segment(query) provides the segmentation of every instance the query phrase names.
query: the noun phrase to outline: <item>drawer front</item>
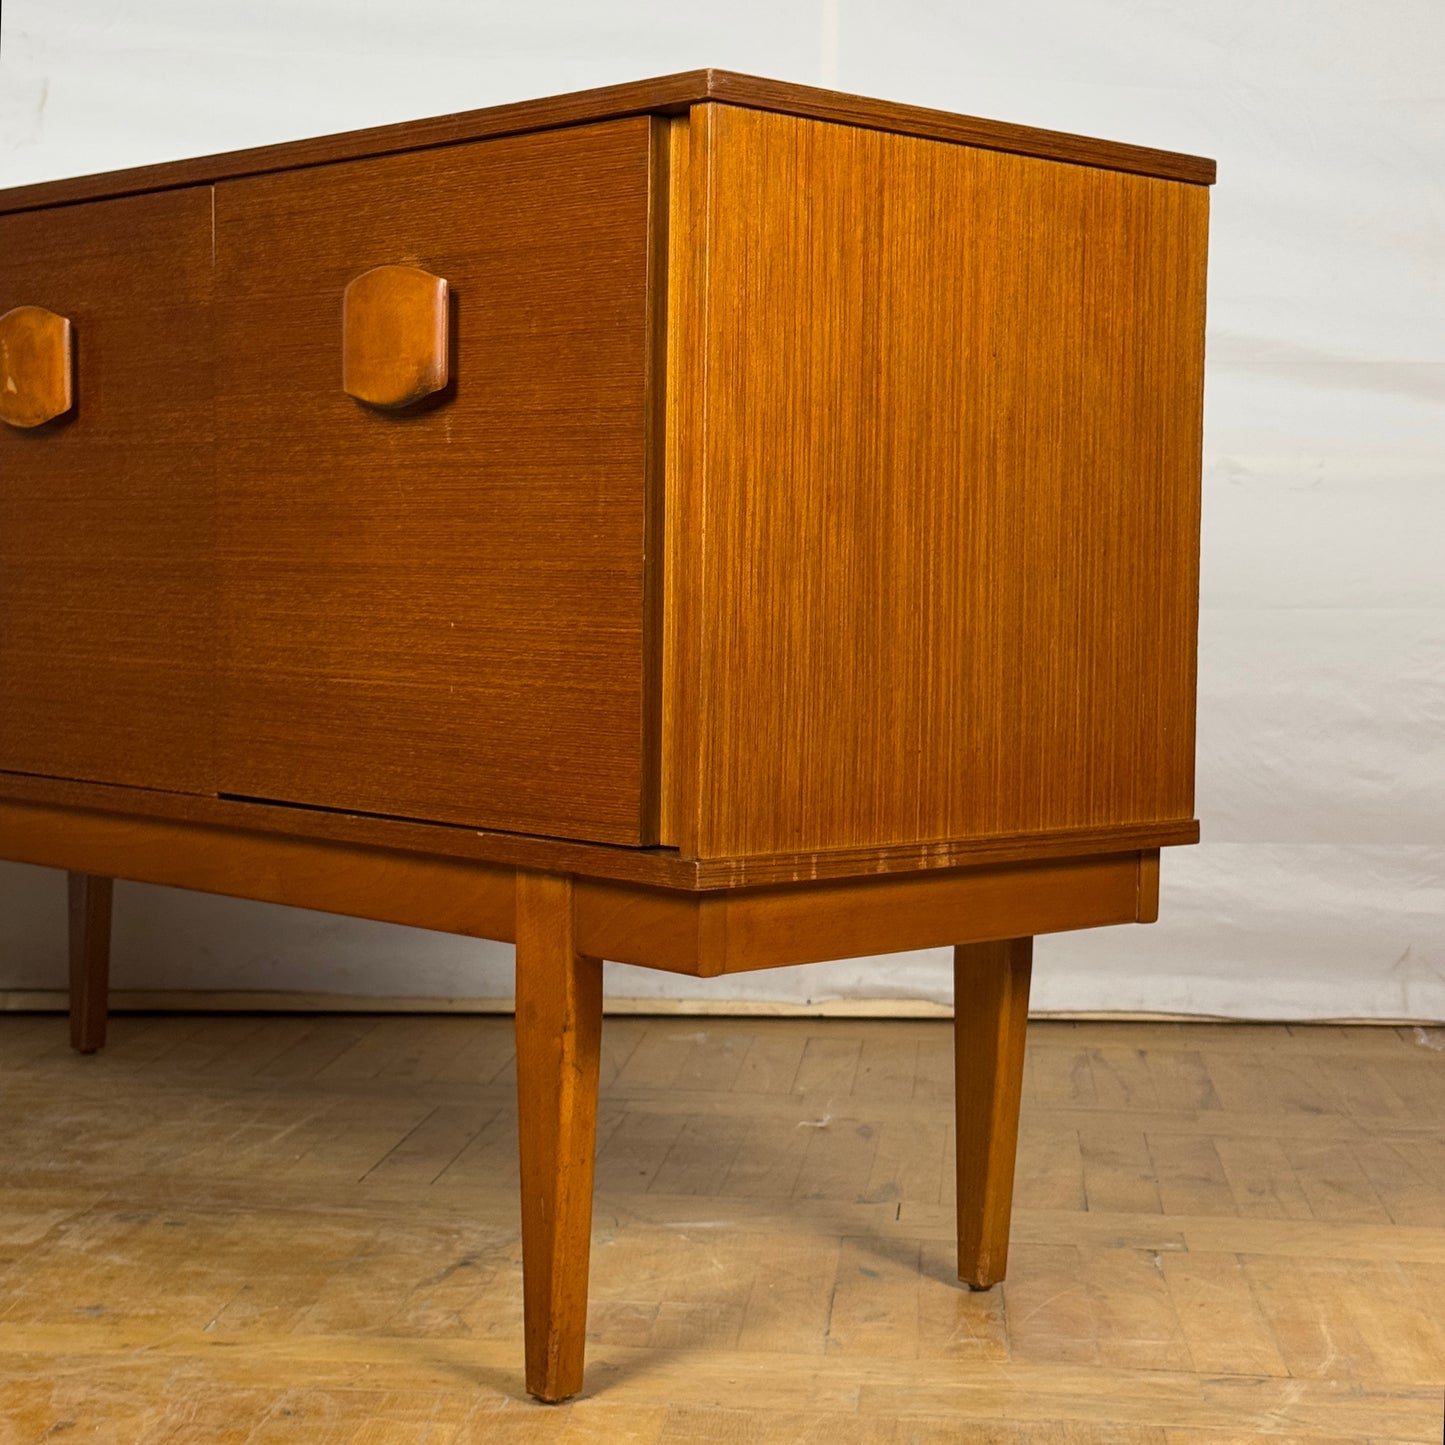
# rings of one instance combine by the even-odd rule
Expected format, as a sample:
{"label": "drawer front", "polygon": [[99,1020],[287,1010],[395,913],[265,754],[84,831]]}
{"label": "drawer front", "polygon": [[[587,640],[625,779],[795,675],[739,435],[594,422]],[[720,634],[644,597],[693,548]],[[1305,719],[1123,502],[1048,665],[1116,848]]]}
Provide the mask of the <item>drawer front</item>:
{"label": "drawer front", "polygon": [[[507,830],[633,844],[651,841],[651,667],[646,566],[650,429],[652,125],[642,118],[223,183],[216,188],[221,624],[220,791],[235,795]],[[402,266],[399,300],[388,276],[367,273]],[[415,386],[402,360],[417,348]]]}
{"label": "drawer front", "polygon": [[214,516],[211,333],[211,191],[205,187],[0,217],[0,317],[29,307],[55,330],[29,345],[5,322],[5,384],[10,401],[57,394],[62,369],[68,395],[38,409],[17,405],[0,426],[0,770],[178,791],[212,791],[215,627],[211,562]]}

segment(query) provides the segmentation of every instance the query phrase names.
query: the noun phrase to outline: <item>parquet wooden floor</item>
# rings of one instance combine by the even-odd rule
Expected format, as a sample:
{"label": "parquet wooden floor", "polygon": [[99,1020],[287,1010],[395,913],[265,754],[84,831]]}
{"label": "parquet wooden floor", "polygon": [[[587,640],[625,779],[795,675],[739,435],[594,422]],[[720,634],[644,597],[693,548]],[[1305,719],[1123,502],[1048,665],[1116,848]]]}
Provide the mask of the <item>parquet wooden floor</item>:
{"label": "parquet wooden floor", "polygon": [[925,1022],[609,1019],[605,1032],[587,1396],[565,1407],[540,1407],[524,1398],[510,1020],[472,1017],[120,1017],[106,1052],[88,1060],[70,1054],[59,1017],[0,1016],[0,1442],[98,1440],[117,1445],[461,1445],[465,1442],[747,1442],[1221,1445],[1231,1442],[1441,1441],[1445,1358],[1445,1030],[1035,1023],[1031,1028],[1010,1274],[1003,1288],[975,1296],[953,1281],[949,1025]]}

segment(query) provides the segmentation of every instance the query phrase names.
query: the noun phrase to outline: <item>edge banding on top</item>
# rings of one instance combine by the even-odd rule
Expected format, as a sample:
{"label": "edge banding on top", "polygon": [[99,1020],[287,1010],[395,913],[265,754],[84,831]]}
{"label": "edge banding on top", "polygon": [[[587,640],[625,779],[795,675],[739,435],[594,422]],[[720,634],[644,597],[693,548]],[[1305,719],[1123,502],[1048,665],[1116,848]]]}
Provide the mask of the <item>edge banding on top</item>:
{"label": "edge banding on top", "polygon": [[1215,162],[1202,157],[973,117],[715,69],[703,69],[623,84],[227,153],[23,185],[0,191],[0,214],[219,181],[643,114],[682,114],[696,104],[719,102],[1047,159],[1203,185],[1215,182]]}

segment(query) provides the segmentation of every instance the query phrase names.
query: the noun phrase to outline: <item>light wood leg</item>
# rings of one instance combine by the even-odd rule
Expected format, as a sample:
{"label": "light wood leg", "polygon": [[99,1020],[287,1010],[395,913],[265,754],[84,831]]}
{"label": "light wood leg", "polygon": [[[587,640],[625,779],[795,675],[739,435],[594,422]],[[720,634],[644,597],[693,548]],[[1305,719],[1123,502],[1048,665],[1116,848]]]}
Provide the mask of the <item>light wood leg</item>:
{"label": "light wood leg", "polygon": [[68,876],[70,987],[70,1040],[73,1049],[85,1054],[96,1052],[105,1042],[108,1013],[109,966],[113,879],[71,871]]}
{"label": "light wood leg", "polygon": [[527,1391],[542,1401],[560,1401],[580,1391],[583,1381],[602,1004],[602,962],[576,952],[573,935],[573,886],[570,877],[519,873],[517,883],[516,1035],[522,1203],[526,1376]]}
{"label": "light wood leg", "polygon": [[1003,1279],[1006,1271],[1024,1057],[1032,951],[1032,938],[959,946],[955,951],[955,1072],[958,1276],[973,1289],[985,1289]]}

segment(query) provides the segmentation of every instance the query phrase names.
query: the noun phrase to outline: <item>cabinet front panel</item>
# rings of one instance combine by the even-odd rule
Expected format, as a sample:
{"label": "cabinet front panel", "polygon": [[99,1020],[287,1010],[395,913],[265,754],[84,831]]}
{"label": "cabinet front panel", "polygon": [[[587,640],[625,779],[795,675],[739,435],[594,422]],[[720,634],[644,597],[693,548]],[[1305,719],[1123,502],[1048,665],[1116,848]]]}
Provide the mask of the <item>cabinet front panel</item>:
{"label": "cabinet front panel", "polygon": [[[38,426],[0,424],[0,770],[178,791],[212,791],[214,629],[210,188],[198,188],[0,217],[0,316],[22,307],[42,308],[70,322],[69,408]],[[42,356],[20,349],[6,360],[6,385],[23,394]]]}
{"label": "cabinet front panel", "polygon": [[[651,124],[642,118],[224,183],[217,190],[222,622],[221,791],[229,794],[509,830],[633,844],[649,841],[648,644],[644,624],[649,398]],[[372,277],[346,294],[357,278],[384,266],[411,269]]]}

